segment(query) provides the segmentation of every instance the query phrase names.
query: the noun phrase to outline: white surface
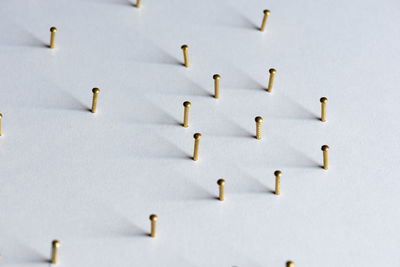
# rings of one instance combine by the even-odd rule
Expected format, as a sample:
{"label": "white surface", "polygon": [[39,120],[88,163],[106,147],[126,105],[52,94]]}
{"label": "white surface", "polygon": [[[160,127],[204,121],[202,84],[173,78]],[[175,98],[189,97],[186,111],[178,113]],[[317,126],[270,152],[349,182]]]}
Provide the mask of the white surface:
{"label": "white surface", "polygon": [[[60,266],[283,266],[290,258],[299,266],[397,266],[399,262],[399,138],[398,107],[400,78],[398,71],[400,36],[398,29],[400,3],[396,0],[281,1],[143,0],[140,10],[126,0],[27,0],[23,1],[3,0],[0,4],[0,111],[3,115],[0,143],[0,266],[47,266],[51,240],[60,239]],[[193,135],[201,131],[200,159],[197,163],[189,159],[193,152]],[[264,118],[262,142],[251,137],[255,134],[254,118],[257,114]],[[329,144],[330,171],[321,170],[322,156],[320,146]],[[327,123],[318,121],[321,96],[328,96]],[[181,127],[184,100],[191,101],[189,129]],[[148,238],[151,212],[158,214],[157,239]],[[221,74],[221,99],[215,100],[213,96],[213,73]],[[93,87],[100,87],[97,115],[89,112]],[[277,69],[273,94],[265,92],[270,66]],[[273,195],[275,169],[282,169],[281,196]],[[216,201],[218,178],[225,178],[225,202]],[[265,34],[257,31],[265,8],[271,10]],[[182,66],[182,44],[189,44],[190,69]],[[48,49],[51,25],[58,28],[55,51]]]}

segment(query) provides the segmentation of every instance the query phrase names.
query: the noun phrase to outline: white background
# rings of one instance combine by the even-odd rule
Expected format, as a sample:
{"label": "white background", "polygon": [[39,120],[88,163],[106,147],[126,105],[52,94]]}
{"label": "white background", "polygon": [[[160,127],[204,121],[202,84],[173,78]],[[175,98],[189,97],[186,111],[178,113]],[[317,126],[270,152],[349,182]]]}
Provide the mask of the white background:
{"label": "white background", "polygon": [[[399,262],[399,185],[399,102],[400,21],[398,0],[290,0],[283,1],[143,0],[140,10],[127,0],[1,0],[0,5],[0,111],[3,115],[0,150],[0,266],[47,266],[52,239],[60,239],[59,266],[284,266],[287,260],[293,260],[297,266],[397,266]],[[202,133],[198,163],[191,160],[194,132]],[[191,101],[189,128],[181,127],[183,112],[182,102]],[[274,170],[282,169],[281,196],[274,195]],[[213,76],[216,72],[221,75],[220,100],[213,99]],[[93,86],[100,88],[97,114],[90,113]],[[158,215],[156,240],[148,237],[151,213]],[[256,141],[254,116],[263,116],[262,141]],[[328,97],[326,124],[319,121],[321,96]],[[219,194],[216,181],[221,178],[226,180],[224,203],[214,199]],[[323,171],[321,147],[329,144],[329,171]],[[277,70],[272,94],[265,91],[271,66]],[[48,49],[51,25],[58,28],[55,50]],[[190,68],[183,68],[182,43],[189,46]],[[258,31],[265,9],[271,10],[265,33]]]}

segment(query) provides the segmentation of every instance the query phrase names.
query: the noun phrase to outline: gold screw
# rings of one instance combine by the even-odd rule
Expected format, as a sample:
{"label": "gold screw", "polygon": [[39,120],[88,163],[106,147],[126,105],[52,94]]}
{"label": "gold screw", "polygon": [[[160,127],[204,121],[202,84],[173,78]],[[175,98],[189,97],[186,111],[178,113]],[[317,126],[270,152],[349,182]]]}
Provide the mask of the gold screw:
{"label": "gold screw", "polygon": [[326,104],[328,100],[326,97],[322,97],[320,100],[321,104],[321,120],[322,122],[326,122]]}
{"label": "gold screw", "polygon": [[213,74],[214,84],[215,94],[215,98],[218,99],[219,97],[219,81],[221,77],[219,74],[215,74],[214,76]]}
{"label": "gold screw", "polygon": [[55,33],[57,32],[57,28],[55,27],[51,27],[50,30],[51,34],[50,47],[52,49],[54,49],[54,47]]}
{"label": "gold screw", "polygon": [[217,182],[217,183],[219,186],[219,199],[220,201],[224,201],[224,190],[225,180],[223,179],[219,179]]}
{"label": "gold screw", "polygon": [[326,171],[328,168],[328,154],[329,146],[327,145],[323,145],[321,148],[321,149],[323,152],[323,167]]}
{"label": "gold screw", "polygon": [[1,120],[3,116],[0,112],[0,137],[1,135]]}
{"label": "gold screw", "polygon": [[256,139],[260,140],[261,138],[261,124],[263,120],[262,117],[258,116],[255,118],[256,126]]}
{"label": "gold screw", "polygon": [[267,92],[271,93],[272,91],[273,84],[274,78],[275,75],[277,71],[275,69],[271,68],[270,70],[269,68],[270,78],[269,76],[269,81],[268,85]]}
{"label": "gold screw", "polygon": [[195,141],[194,148],[193,160],[196,161],[198,160],[198,155],[199,143],[202,136],[200,133],[195,133],[194,136]]}
{"label": "gold screw", "polygon": [[140,6],[140,0],[137,0],[136,4],[136,8],[139,8]]}
{"label": "gold screw", "polygon": [[60,242],[56,240],[52,241],[52,253],[51,262],[52,264],[56,264],[57,262],[57,257],[58,247],[60,246]]}
{"label": "gold screw", "polygon": [[181,48],[183,50],[184,60],[184,65],[185,67],[189,67],[188,52],[188,46],[186,45],[182,45]]}
{"label": "gold screw", "polygon": [[280,179],[282,172],[279,170],[278,170],[274,172],[275,178],[275,193],[276,195],[280,195]]}
{"label": "gold screw", "polygon": [[93,88],[92,90],[93,94],[92,109],[91,111],[92,113],[96,113],[97,99],[98,95],[100,92],[101,91],[97,88]]}
{"label": "gold screw", "polygon": [[151,231],[150,236],[153,238],[155,238],[156,234],[156,222],[158,218],[157,215],[153,214],[151,215],[149,216],[151,217],[149,217],[151,221]]}
{"label": "gold screw", "polygon": [[189,108],[191,105],[192,104],[188,101],[186,101],[183,103],[184,109],[184,120],[183,127],[187,128],[188,126],[188,120],[189,112]]}
{"label": "gold screw", "polygon": [[263,11],[264,15],[262,22],[262,24],[260,30],[260,31],[264,32],[267,19],[270,13],[270,11],[269,10],[265,10]]}
{"label": "gold screw", "polygon": [[286,267],[294,267],[294,263],[292,261],[288,261],[286,264]]}

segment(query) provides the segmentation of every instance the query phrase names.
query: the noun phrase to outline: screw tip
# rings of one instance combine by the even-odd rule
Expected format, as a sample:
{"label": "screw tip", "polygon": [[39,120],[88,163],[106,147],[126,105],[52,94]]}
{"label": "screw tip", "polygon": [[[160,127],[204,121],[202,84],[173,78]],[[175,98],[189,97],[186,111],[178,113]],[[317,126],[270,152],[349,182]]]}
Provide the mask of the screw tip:
{"label": "screw tip", "polygon": [[153,214],[151,215],[149,216],[151,217],[149,217],[151,221],[157,221],[158,218],[157,215]]}
{"label": "screw tip", "polygon": [[326,97],[322,97],[321,99],[320,97],[320,102],[323,103],[327,103],[328,99]]}
{"label": "screw tip", "polygon": [[329,146],[327,145],[323,145],[321,148],[322,151],[328,151],[329,150]]}
{"label": "screw tip", "polygon": [[263,118],[259,116],[258,115],[255,119],[255,120],[257,123],[261,123],[263,120]]}
{"label": "screw tip", "polygon": [[275,74],[277,72],[276,69],[272,68],[270,69],[269,70],[270,75],[271,74]]}
{"label": "screw tip", "polygon": [[93,93],[98,94],[100,92],[99,88],[93,88],[92,91]]}
{"label": "screw tip", "polygon": [[217,182],[218,185],[224,185],[225,184],[225,180],[223,179],[219,179]]}
{"label": "screw tip", "polygon": [[57,28],[55,27],[51,27],[50,30],[50,32],[55,32],[53,33],[57,32]]}
{"label": "screw tip", "polygon": [[186,100],[183,104],[184,107],[190,107],[191,106],[191,102],[187,101]]}
{"label": "screw tip", "polygon": [[194,137],[194,139],[198,140],[202,137],[201,133],[195,133],[193,137]]}

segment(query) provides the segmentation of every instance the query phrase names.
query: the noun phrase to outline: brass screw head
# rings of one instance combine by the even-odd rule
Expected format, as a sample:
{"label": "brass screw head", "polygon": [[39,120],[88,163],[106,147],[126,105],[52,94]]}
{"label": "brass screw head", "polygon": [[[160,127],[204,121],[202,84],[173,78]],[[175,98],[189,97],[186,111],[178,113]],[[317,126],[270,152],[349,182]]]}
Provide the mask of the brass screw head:
{"label": "brass screw head", "polygon": [[268,16],[271,12],[269,10],[265,10],[263,11],[265,15],[266,13]]}
{"label": "brass screw head", "polygon": [[182,45],[181,48],[183,50],[187,50],[188,48],[188,46],[186,45]]}
{"label": "brass screw head", "polygon": [[199,133],[195,133],[193,137],[194,137],[194,139],[198,140],[203,136]]}
{"label": "brass screw head", "polygon": [[0,118],[1,120],[3,116],[0,112]]}
{"label": "brass screw head", "polygon": [[327,103],[328,99],[326,97],[322,97],[320,100],[321,103]]}
{"label": "brass screw head", "polygon": [[54,33],[57,32],[57,28],[55,27],[51,27],[50,30],[50,32]]}
{"label": "brass screw head", "polygon": [[214,74],[213,77],[214,81],[215,79],[219,79],[222,77],[218,74]]}
{"label": "brass screw head", "polygon": [[281,176],[282,172],[280,170],[276,170],[274,173],[275,176]]}
{"label": "brass screw head", "polygon": [[158,218],[157,215],[153,214],[151,215],[150,215],[149,219],[152,221],[157,221]]}
{"label": "brass screw head", "polygon": [[255,120],[257,123],[261,123],[263,120],[263,118],[259,116],[258,115],[255,119]]}
{"label": "brass screw head", "polygon": [[186,100],[183,104],[184,107],[190,107],[191,106],[191,102],[187,101]]}
{"label": "brass screw head", "polygon": [[271,74],[275,74],[277,71],[275,69],[271,68],[270,70],[269,68],[269,73]]}
{"label": "brass screw head", "polygon": [[322,151],[328,151],[329,150],[329,146],[327,145],[323,145],[321,148]]}
{"label": "brass screw head", "polygon": [[292,261],[288,261],[286,264],[287,267],[294,267],[294,263]]}
{"label": "brass screw head", "polygon": [[57,249],[60,245],[60,242],[56,240],[55,239],[52,243],[53,247],[57,247]]}
{"label": "brass screw head", "polygon": [[220,186],[225,184],[225,180],[223,179],[219,179],[217,182],[218,186],[219,184]]}
{"label": "brass screw head", "polygon": [[101,91],[97,88],[93,88],[92,91],[93,93],[97,94]]}

